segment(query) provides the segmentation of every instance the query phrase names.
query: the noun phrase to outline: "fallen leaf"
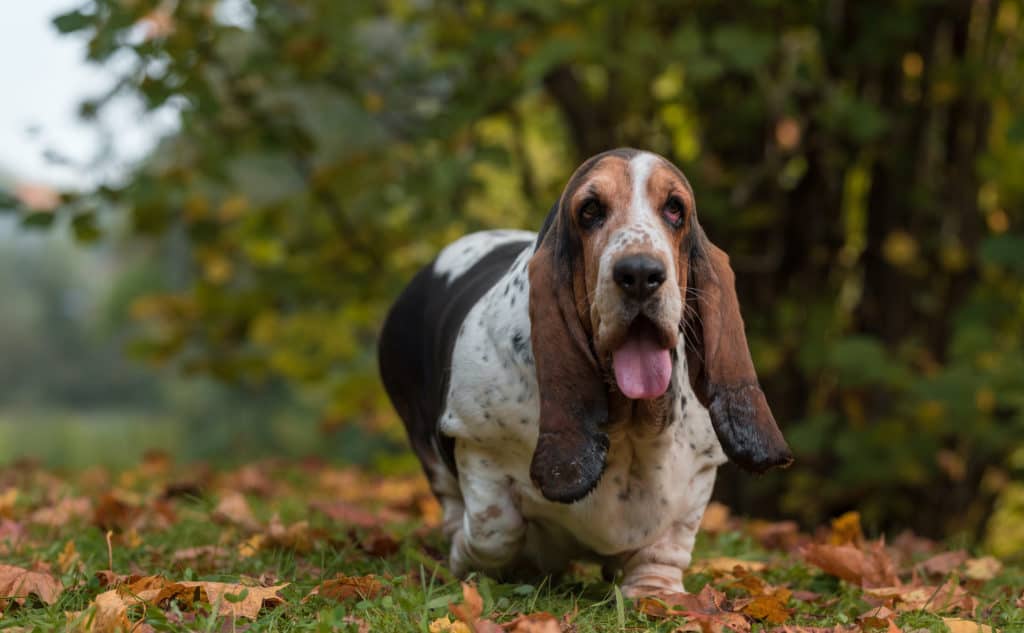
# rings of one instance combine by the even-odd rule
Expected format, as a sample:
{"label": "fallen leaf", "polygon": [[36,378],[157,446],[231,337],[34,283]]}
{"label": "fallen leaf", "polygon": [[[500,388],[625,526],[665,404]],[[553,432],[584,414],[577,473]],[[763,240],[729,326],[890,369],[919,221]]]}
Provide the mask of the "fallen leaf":
{"label": "fallen leaf", "polygon": [[943,622],[949,629],[950,633],[992,633],[993,630],[991,626],[964,619],[954,618],[943,618]]}
{"label": "fallen leaf", "polygon": [[730,509],[725,505],[716,501],[712,501],[706,507],[700,523],[700,531],[709,534],[718,534],[724,532],[730,528]]}
{"label": "fallen leaf", "polygon": [[764,548],[777,550],[792,551],[810,540],[807,535],[800,533],[798,524],[793,521],[772,522],[752,521],[746,526],[746,532]]}
{"label": "fallen leaf", "polygon": [[341,501],[332,501],[328,502],[314,501],[309,505],[314,509],[322,513],[331,519],[343,524],[366,528],[376,527],[385,524],[405,521],[409,519],[408,515],[384,508],[376,512],[372,512],[349,502]]}
{"label": "fallen leaf", "polygon": [[159,576],[147,576],[100,594],[96,599],[97,615],[103,611],[104,621],[121,622],[127,618],[128,606],[144,603],[165,607],[174,600],[182,610],[191,610],[196,603],[217,605],[217,615],[255,619],[264,607],[272,608],[285,602],[277,593],[289,583],[267,587],[208,581],[189,581],[175,582]]}
{"label": "fallen leaf", "polygon": [[724,594],[718,591],[709,585],[705,585],[698,594],[673,593],[640,599],[638,606],[641,612],[654,618],[670,618],[682,616],[691,620],[688,624],[698,625],[698,629],[687,629],[683,628],[678,630],[696,630],[717,633],[727,628],[738,633],[746,633],[752,629],[745,616],[732,610]]}
{"label": "fallen leaf", "polygon": [[313,549],[313,540],[308,521],[300,521],[287,526],[282,523],[278,515],[274,514],[268,525],[267,534],[269,542],[278,547],[294,550],[299,553],[307,553]]}
{"label": "fallen leaf", "polygon": [[58,557],[58,566],[62,574],[68,572],[74,564],[80,560],[80,557],[76,549],[74,540],[68,540]]}
{"label": "fallen leaf", "polygon": [[766,569],[767,565],[763,562],[746,560],[728,557],[717,557],[699,561],[691,565],[690,571],[694,573],[710,573],[717,576],[733,574],[738,570],[742,572],[760,572]]}
{"label": "fallen leaf", "polygon": [[0,517],[8,518],[12,518],[14,513],[13,511],[20,491],[15,487],[7,487],[0,495]]}
{"label": "fallen leaf", "polygon": [[374,530],[367,536],[358,542],[360,547],[366,553],[376,557],[388,557],[398,552],[400,548],[400,543],[393,536],[378,530]]}
{"label": "fallen leaf", "polygon": [[461,604],[457,604],[453,603],[449,604],[449,610],[458,620],[472,625],[482,615],[483,607],[483,603],[482,598],[474,585],[464,582],[461,584],[463,596],[463,600]]}
{"label": "fallen leaf", "polygon": [[185,582],[179,583],[186,587],[198,587],[205,591],[208,604],[213,605],[219,603],[218,615],[241,617],[255,619],[263,608],[273,608],[285,602],[278,592],[291,583],[285,583],[269,587],[249,586],[227,583],[203,581],[199,582]]}
{"label": "fallen leaf", "polygon": [[230,552],[227,548],[215,545],[208,545],[182,549],[174,552],[171,557],[172,565],[179,568],[189,567],[194,571],[207,569],[212,570],[224,564],[230,558]]}
{"label": "fallen leaf", "polygon": [[829,574],[856,585],[871,587],[898,585],[898,580],[893,562],[886,553],[882,542],[876,542],[861,548],[850,545],[833,545],[813,544],[802,547],[801,553],[806,561]]}
{"label": "fallen leaf", "polygon": [[978,558],[973,558],[966,561],[964,574],[968,579],[982,582],[990,580],[996,577],[1002,570],[1002,563],[996,558],[989,556]]}
{"label": "fallen leaf", "polygon": [[521,615],[509,622],[501,624],[501,628],[511,633],[561,633],[562,627],[559,619],[549,613],[542,612],[526,615]]}
{"label": "fallen leaf", "polygon": [[340,602],[353,599],[367,600],[388,593],[388,587],[382,584],[377,576],[371,575],[350,577],[339,574],[336,578],[323,581],[308,594],[304,601],[314,596],[319,596],[323,598]]}
{"label": "fallen leaf", "polygon": [[240,557],[245,558],[250,558],[254,556],[262,549],[267,538],[264,534],[254,534],[246,540],[240,543],[237,548]]}
{"label": "fallen leaf", "polygon": [[850,511],[831,521],[831,531],[828,542],[832,545],[842,545],[847,544],[860,545],[864,540],[863,533],[860,522],[860,517],[859,512]]}
{"label": "fallen leaf", "polygon": [[954,550],[956,551],[945,552],[932,556],[921,563],[920,566],[926,573],[936,576],[945,576],[962,565],[968,558],[967,552],[963,550]]}
{"label": "fallen leaf", "polygon": [[792,594],[786,588],[780,588],[768,595],[762,595],[754,597],[752,602],[743,607],[742,612],[749,617],[772,624],[781,624],[787,621],[792,613],[785,606]]}
{"label": "fallen leaf", "polygon": [[33,571],[10,565],[0,564],[0,611],[5,610],[9,599],[20,605],[24,605],[28,596],[34,594],[43,602],[51,605],[55,603],[63,589],[61,582],[55,577],[47,572]]}
{"label": "fallen leaf", "polygon": [[863,595],[867,598],[872,598],[887,602],[898,611],[917,611],[922,610],[937,613],[959,610],[971,613],[974,609],[975,601],[965,590],[951,581],[943,585],[937,586],[901,586],[866,588]]}
{"label": "fallen leaf", "polygon": [[877,628],[888,627],[888,624],[898,615],[893,610],[885,606],[880,606],[863,613],[856,618],[862,626],[870,628]]}
{"label": "fallen leaf", "polygon": [[212,519],[219,523],[233,525],[240,527],[248,531],[255,531],[259,529],[259,525],[253,514],[250,506],[244,495],[238,492],[232,491],[224,494],[211,514]]}
{"label": "fallen leaf", "polygon": [[85,520],[91,517],[93,513],[93,505],[90,499],[82,497],[71,497],[62,499],[55,505],[50,507],[40,508],[31,513],[27,519],[29,523],[55,528],[64,526],[76,520]]}
{"label": "fallen leaf", "polygon": [[428,628],[429,633],[474,633],[466,623],[457,620],[453,623],[448,616],[443,616],[431,622]]}

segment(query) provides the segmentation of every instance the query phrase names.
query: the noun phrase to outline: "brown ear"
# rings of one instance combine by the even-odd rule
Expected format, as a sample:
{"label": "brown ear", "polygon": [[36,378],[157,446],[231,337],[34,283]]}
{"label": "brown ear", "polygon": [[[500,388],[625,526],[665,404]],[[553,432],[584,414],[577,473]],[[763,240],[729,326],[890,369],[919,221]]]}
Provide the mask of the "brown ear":
{"label": "brown ear", "polygon": [[718,439],[728,457],[745,469],[760,473],[772,467],[789,465],[792,461],[792,454],[777,425],[758,382],[748,348],[734,283],[734,276],[727,254],[707,240],[700,228],[695,226],[695,239],[689,262],[690,277],[687,295],[689,321],[684,330],[697,336],[697,341],[688,341],[687,356],[690,378],[699,400],[708,410]]}
{"label": "brown ear", "polygon": [[530,468],[531,478],[547,500],[569,504],[580,500],[595,488],[604,470],[609,438],[602,430],[608,419],[607,392],[577,310],[572,263],[579,246],[572,238],[556,205],[538,239],[539,245],[529,265],[531,338],[540,396],[539,435]]}

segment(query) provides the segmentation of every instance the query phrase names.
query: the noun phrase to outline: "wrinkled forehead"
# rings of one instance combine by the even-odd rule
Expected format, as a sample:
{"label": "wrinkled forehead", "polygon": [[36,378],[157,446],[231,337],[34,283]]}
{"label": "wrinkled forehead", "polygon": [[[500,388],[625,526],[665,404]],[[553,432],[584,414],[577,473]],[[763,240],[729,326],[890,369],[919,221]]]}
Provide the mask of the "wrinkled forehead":
{"label": "wrinkled forehead", "polygon": [[567,185],[563,195],[563,203],[571,207],[589,197],[598,196],[606,203],[615,206],[626,205],[638,194],[646,193],[653,196],[673,192],[686,198],[692,202],[692,190],[686,178],[676,166],[659,155],[635,150],[613,150],[591,158],[578,168]]}

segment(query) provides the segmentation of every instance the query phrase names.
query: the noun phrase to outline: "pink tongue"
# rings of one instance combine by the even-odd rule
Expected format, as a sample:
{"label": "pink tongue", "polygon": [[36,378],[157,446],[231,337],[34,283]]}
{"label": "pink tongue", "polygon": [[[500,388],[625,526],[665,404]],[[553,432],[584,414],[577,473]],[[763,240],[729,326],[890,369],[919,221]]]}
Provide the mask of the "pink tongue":
{"label": "pink tongue", "polygon": [[623,345],[613,352],[613,365],[617,384],[621,392],[630,399],[652,399],[661,396],[667,389],[671,378],[672,368],[669,350],[660,348],[653,337],[633,332],[627,339]]}

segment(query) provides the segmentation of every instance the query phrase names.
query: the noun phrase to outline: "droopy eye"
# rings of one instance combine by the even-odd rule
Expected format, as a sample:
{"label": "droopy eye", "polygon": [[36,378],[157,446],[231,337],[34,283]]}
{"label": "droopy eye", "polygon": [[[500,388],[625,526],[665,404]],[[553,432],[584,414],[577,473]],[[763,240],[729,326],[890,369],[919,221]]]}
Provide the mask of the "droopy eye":
{"label": "droopy eye", "polygon": [[588,199],[581,206],[579,212],[579,220],[582,227],[587,229],[594,228],[603,223],[606,217],[606,213],[605,209],[597,199]]}
{"label": "droopy eye", "polygon": [[666,202],[662,210],[662,215],[669,224],[676,228],[680,227],[684,223],[686,209],[685,204],[681,199],[675,196],[671,196]]}

